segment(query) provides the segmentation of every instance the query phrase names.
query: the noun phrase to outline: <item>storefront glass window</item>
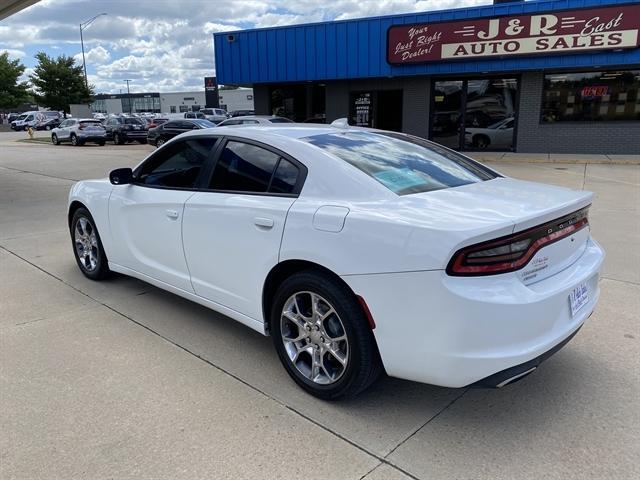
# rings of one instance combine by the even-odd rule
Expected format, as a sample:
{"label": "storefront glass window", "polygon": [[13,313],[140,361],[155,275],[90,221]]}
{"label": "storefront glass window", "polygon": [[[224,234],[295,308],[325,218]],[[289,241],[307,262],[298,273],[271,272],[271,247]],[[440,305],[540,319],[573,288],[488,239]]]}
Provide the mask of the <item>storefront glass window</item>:
{"label": "storefront glass window", "polygon": [[562,73],[545,75],[541,121],[545,123],[552,123],[566,121],[640,121],[640,69],[630,71],[621,71]]}

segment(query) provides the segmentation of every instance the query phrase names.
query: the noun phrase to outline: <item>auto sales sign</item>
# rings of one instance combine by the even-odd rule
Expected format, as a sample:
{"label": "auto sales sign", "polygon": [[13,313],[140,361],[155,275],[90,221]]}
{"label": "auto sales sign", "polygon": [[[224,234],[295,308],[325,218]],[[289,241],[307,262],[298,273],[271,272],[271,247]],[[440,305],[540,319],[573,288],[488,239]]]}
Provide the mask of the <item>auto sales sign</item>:
{"label": "auto sales sign", "polygon": [[640,44],[640,4],[600,8],[569,10],[560,12],[478,19],[450,22],[393,26],[388,29],[387,59],[390,64],[405,64],[453,60],[469,60],[478,58],[589,52],[614,49],[637,48]]}

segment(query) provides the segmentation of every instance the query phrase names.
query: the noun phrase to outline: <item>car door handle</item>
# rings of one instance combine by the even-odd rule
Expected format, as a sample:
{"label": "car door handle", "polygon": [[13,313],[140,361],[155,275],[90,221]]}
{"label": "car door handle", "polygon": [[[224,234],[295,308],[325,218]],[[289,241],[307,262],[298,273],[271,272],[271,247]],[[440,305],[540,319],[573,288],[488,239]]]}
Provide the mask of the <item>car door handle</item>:
{"label": "car door handle", "polygon": [[264,229],[269,229],[273,227],[274,223],[273,219],[264,217],[255,217],[254,220],[254,224],[259,227],[266,228]]}
{"label": "car door handle", "polygon": [[179,215],[179,213],[175,210],[166,210],[166,216],[171,219],[177,219]]}

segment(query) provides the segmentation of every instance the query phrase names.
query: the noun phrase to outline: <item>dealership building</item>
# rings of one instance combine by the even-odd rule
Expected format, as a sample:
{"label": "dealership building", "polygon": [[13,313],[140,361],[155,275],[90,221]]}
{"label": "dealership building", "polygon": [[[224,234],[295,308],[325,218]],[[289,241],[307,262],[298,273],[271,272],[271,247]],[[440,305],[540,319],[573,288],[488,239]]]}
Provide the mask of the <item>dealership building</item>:
{"label": "dealership building", "polygon": [[208,105],[205,90],[180,92],[168,92],[164,93],[154,92],[145,92],[110,94],[96,94],[90,109],[95,113],[111,114],[132,113],[180,113],[192,111],[198,111],[204,108],[213,106],[222,108],[230,112],[234,110],[252,110],[254,106],[253,99],[253,90],[245,88],[219,90],[217,97],[217,105]]}
{"label": "dealership building", "polygon": [[219,33],[214,34],[216,70],[219,83],[253,87],[255,113],[284,115],[297,121],[328,121],[348,116],[350,124],[405,132],[433,140],[459,150],[494,150],[549,153],[640,154],[640,2],[625,0],[542,0],[500,3],[478,7]]}

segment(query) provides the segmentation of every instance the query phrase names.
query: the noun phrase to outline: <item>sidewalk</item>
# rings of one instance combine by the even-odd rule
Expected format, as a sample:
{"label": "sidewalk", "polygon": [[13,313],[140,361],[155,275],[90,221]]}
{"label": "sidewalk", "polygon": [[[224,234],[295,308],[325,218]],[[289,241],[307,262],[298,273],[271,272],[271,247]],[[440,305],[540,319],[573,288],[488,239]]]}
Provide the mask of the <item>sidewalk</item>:
{"label": "sidewalk", "polygon": [[640,153],[636,155],[610,155],[588,154],[565,154],[543,153],[526,153],[504,152],[483,152],[462,152],[466,155],[479,161],[525,163],[556,163],[597,164],[640,164]]}

